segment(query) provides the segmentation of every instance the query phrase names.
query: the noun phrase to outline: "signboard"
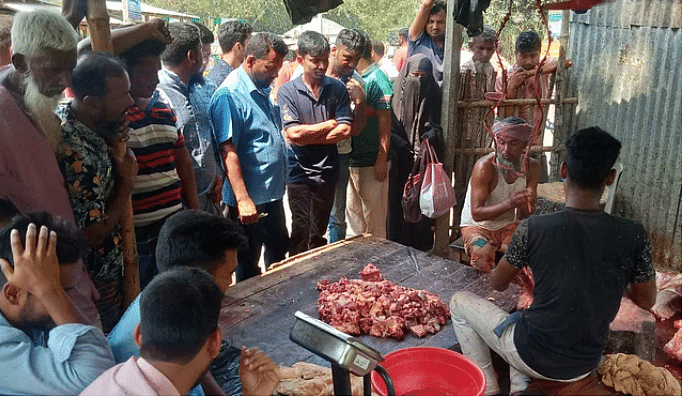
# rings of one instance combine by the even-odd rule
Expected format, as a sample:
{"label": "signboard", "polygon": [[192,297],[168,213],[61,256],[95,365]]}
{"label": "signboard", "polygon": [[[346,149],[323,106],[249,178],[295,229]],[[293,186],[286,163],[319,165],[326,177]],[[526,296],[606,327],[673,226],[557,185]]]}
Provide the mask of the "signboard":
{"label": "signboard", "polygon": [[142,20],[140,0],[122,0],[122,14],[124,21],[133,20],[141,21]]}
{"label": "signboard", "polygon": [[561,29],[562,11],[550,11],[548,15],[549,28],[553,37],[558,38],[561,33]]}

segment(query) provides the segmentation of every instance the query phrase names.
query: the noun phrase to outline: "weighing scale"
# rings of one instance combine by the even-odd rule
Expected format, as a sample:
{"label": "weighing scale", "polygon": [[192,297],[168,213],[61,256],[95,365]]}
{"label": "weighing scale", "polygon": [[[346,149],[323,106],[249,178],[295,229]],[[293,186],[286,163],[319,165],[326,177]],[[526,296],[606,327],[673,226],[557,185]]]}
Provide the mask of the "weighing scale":
{"label": "weighing scale", "polygon": [[389,375],[385,369],[377,363],[384,361],[384,357],[376,350],[369,347],[357,339],[336,329],[328,324],[297,311],[295,323],[290,333],[290,339],[297,344],[330,362],[332,370],[334,390],[335,396],[351,396],[350,373],[363,377],[364,389],[364,395],[371,395],[371,388],[370,375],[371,371],[376,370],[386,383],[388,395],[395,396],[395,390]]}

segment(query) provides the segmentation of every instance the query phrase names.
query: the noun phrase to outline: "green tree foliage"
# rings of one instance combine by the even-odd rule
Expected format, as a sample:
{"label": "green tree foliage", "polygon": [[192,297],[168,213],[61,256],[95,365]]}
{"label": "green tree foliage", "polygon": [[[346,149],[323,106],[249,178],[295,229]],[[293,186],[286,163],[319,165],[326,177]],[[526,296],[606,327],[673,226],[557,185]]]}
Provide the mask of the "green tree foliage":
{"label": "green tree foliage", "polygon": [[346,27],[359,28],[364,29],[372,39],[386,41],[396,41],[396,34],[399,29],[410,26],[415,16],[421,0],[347,0],[340,6],[324,14],[325,17],[335,21]]}
{"label": "green tree foliage", "polygon": [[501,55],[512,63],[515,61],[514,50],[515,52],[515,40],[519,33],[528,30],[533,30],[539,33],[544,41],[546,37],[546,29],[542,23],[541,17],[534,0],[492,0],[491,4],[484,15],[484,23],[492,27],[497,31],[500,27],[501,23],[511,6],[511,16],[500,35],[500,46],[499,51]]}
{"label": "green tree foliage", "polygon": [[[206,24],[216,18],[233,18],[248,21],[257,31],[267,31],[281,34],[292,28],[293,26],[282,0],[146,0],[156,6],[200,16]],[[342,5],[325,13],[324,17],[332,20],[348,28],[360,28],[365,30],[372,39],[395,43],[397,39],[397,31],[403,27],[409,27],[412,23],[421,0],[345,0]],[[492,0],[491,4],[484,16],[485,24],[490,25],[497,30],[511,4],[512,15],[501,35],[500,52],[508,60],[514,60],[514,43],[518,33],[530,29],[536,30],[544,38],[546,34],[541,22],[534,0]],[[464,38],[465,45],[469,38]]]}

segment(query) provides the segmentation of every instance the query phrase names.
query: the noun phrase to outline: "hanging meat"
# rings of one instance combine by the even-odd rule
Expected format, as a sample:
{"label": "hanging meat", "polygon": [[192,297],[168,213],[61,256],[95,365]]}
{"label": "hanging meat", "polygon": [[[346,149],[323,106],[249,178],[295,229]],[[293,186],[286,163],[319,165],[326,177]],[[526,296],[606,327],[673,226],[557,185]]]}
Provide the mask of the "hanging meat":
{"label": "hanging meat", "polygon": [[360,273],[361,279],[348,279],[343,276],[339,281],[329,284],[327,279],[317,282],[317,289],[321,291],[317,304],[320,319],[341,331],[351,335],[367,334],[379,337],[393,337],[401,341],[407,330],[421,338],[430,333],[437,333],[450,317],[449,308],[437,295],[424,290],[417,290],[396,285],[383,277],[377,267],[372,264],[367,264]]}

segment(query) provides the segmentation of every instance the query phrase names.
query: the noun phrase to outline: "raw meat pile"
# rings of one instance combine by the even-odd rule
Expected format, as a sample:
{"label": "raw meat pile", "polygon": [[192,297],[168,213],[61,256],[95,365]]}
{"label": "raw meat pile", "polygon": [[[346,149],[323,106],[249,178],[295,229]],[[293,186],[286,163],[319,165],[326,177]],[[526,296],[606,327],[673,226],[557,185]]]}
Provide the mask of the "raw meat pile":
{"label": "raw meat pile", "polygon": [[[682,313],[682,274],[675,275],[666,273],[656,272],[656,281],[657,291],[656,302],[651,310],[654,315],[661,320],[669,319],[674,317],[677,318],[677,314]],[[678,330],[668,343],[664,347],[664,351],[672,357],[682,362],[682,318],[674,321],[674,325]]]}
{"label": "raw meat pile", "polygon": [[436,295],[424,290],[416,290],[396,285],[384,278],[373,264],[367,264],[360,273],[362,279],[348,279],[341,277],[339,281],[331,284],[325,279],[317,283],[317,289],[321,291],[317,304],[320,319],[341,331],[351,335],[368,334],[378,337],[391,337],[402,339],[407,329],[420,338],[429,333],[437,333],[450,317],[448,306]]}
{"label": "raw meat pile", "polygon": [[674,322],[674,326],[679,329],[674,335],[672,339],[664,346],[664,351],[668,354],[682,362],[682,320],[678,320]]}

